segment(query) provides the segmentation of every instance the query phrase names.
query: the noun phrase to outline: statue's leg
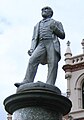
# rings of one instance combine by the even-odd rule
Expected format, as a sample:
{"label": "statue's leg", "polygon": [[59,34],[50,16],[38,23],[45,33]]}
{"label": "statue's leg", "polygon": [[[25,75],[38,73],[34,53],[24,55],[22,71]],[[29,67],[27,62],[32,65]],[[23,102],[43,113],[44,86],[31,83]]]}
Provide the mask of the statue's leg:
{"label": "statue's leg", "polygon": [[23,81],[24,82],[18,83],[13,84],[17,87],[19,87],[21,85],[28,83],[33,82],[36,74],[39,63],[41,63],[41,62],[43,58],[44,55],[45,57],[46,51],[46,50],[42,41],[40,41],[38,45],[34,51],[31,57],[30,57],[27,69],[25,77]]}
{"label": "statue's leg", "polygon": [[46,45],[47,51],[48,67],[48,74],[46,83],[49,84],[54,85],[57,77],[58,65],[59,57],[54,48],[54,45],[51,39],[50,41],[48,41]]}
{"label": "statue's leg", "polygon": [[42,42],[40,43],[39,43],[37,47],[30,58],[29,61],[26,73],[25,77],[23,82],[33,82],[36,74],[39,63],[41,63],[42,56],[44,56],[45,52],[45,48]]}

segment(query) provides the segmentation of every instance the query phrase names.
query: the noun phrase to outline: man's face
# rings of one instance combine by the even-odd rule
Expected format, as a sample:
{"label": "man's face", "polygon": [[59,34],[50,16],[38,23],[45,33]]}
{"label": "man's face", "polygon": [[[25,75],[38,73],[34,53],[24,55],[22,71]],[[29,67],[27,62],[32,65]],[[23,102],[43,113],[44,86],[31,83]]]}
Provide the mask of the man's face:
{"label": "man's face", "polygon": [[51,12],[50,9],[46,8],[43,8],[42,11],[42,17],[44,18],[48,18],[49,17]]}

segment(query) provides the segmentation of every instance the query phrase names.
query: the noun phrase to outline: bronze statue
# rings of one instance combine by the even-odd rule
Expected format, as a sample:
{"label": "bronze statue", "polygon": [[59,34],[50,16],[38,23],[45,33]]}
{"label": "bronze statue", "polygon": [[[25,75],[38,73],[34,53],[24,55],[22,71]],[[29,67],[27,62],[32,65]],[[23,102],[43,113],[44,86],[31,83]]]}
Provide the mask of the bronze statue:
{"label": "bronze statue", "polygon": [[24,82],[19,83],[15,83],[15,86],[18,87],[21,85],[28,83],[29,83],[33,82],[37,71],[38,66],[40,63],[44,65],[44,64],[48,64],[48,72],[47,79],[46,83],[49,84],[54,85],[56,80],[58,68],[58,62],[59,62],[61,57],[60,52],[60,43],[58,38],[63,39],[65,38],[65,33],[62,25],[61,22],[57,21],[56,21],[53,19],[50,18],[53,16],[53,10],[49,7],[45,7],[43,8],[42,9],[42,15],[43,19],[38,23],[36,25],[34,28],[34,30],[33,34],[31,47],[29,51],[28,50],[28,54],[32,57],[30,57],[28,66],[25,77],[23,81]]}

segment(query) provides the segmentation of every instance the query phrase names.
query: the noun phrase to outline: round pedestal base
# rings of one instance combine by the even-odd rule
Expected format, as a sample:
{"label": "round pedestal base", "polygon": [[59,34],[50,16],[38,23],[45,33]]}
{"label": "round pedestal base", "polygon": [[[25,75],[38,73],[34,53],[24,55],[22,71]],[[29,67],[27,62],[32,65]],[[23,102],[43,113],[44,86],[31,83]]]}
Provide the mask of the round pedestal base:
{"label": "round pedestal base", "polygon": [[62,120],[62,114],[61,114],[57,112],[46,109],[39,107],[27,107],[29,108],[24,108],[17,110],[13,113],[13,120],[17,120],[15,119],[20,120],[58,120],[56,119]]}
{"label": "round pedestal base", "polygon": [[57,87],[50,85],[45,84],[43,83],[39,83],[40,82],[36,83],[35,85],[35,83],[23,85],[24,86],[19,87],[16,93],[17,94],[14,94],[8,97],[4,100],[4,104],[5,108],[8,113],[13,114],[13,120],[55,120],[60,119],[60,120],[62,119],[62,115],[65,115],[69,113],[71,109],[72,105],[71,101],[67,98],[61,95],[61,91]]}

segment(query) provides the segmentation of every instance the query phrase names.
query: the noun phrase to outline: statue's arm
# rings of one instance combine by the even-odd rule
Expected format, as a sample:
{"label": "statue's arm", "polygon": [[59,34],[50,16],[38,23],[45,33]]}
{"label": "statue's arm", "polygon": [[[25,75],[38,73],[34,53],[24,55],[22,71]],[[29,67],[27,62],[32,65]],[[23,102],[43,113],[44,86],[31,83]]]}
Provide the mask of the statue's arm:
{"label": "statue's arm", "polygon": [[53,31],[54,34],[58,36],[57,37],[61,38],[59,39],[64,39],[65,38],[65,34],[62,23],[57,21],[53,21],[55,22],[51,23],[51,26],[50,26]]}
{"label": "statue's arm", "polygon": [[28,54],[31,56],[36,47],[36,42],[35,37],[36,27],[34,27],[32,39],[31,44],[30,50],[28,50]]}

